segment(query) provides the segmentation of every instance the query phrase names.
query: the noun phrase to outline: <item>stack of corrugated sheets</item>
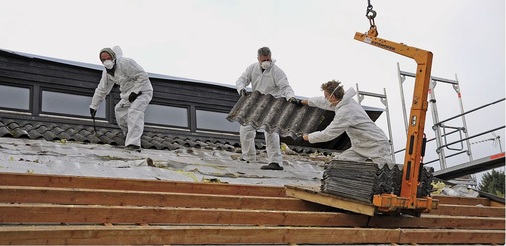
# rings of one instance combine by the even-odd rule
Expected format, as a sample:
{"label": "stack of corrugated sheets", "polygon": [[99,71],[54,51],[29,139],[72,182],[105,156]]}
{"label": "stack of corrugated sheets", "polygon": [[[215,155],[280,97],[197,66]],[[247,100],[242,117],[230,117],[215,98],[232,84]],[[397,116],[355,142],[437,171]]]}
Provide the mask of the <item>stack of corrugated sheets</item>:
{"label": "stack of corrugated sheets", "polygon": [[[395,164],[378,164],[371,162],[359,162],[335,160],[325,166],[322,180],[321,191],[326,193],[369,203],[371,203],[373,195],[378,194],[391,193],[396,195],[400,195],[400,190],[402,179],[402,172],[403,165]],[[432,173],[434,168],[422,168],[420,175],[420,183],[418,189],[418,196],[420,197],[429,195],[432,188],[431,183],[433,178]]]}

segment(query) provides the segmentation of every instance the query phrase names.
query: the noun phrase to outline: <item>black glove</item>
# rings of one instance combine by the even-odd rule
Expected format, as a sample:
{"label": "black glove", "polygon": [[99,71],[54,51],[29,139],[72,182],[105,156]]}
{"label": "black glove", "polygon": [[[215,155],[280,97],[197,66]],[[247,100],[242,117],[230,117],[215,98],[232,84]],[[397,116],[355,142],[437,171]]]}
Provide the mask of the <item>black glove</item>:
{"label": "black glove", "polygon": [[94,108],[90,108],[90,113],[93,119],[95,117],[97,110],[93,109]]}
{"label": "black glove", "polygon": [[133,92],[129,95],[129,99],[128,99],[130,103],[131,103],[136,100],[137,97],[142,94],[142,91],[141,91],[137,94]]}
{"label": "black glove", "polygon": [[241,89],[240,94],[242,96],[246,96],[251,93],[249,92],[245,89]]}
{"label": "black glove", "polygon": [[294,97],[293,97],[288,100],[288,101],[295,104],[301,106],[299,105],[303,105],[302,102],[303,101]]}
{"label": "black glove", "polygon": [[303,134],[300,135],[299,135],[295,138],[294,142],[297,144],[301,144],[305,142],[304,137],[303,139]]}

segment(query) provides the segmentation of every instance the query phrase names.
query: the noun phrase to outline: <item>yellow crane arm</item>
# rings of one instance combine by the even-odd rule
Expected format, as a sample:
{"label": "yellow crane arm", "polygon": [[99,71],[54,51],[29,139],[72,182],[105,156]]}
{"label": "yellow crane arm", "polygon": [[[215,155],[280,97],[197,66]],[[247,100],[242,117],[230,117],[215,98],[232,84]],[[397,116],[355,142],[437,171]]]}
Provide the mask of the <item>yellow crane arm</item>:
{"label": "yellow crane arm", "polygon": [[[417,66],[412,104],[409,121],[406,149],[403,171],[403,176],[400,196],[405,200],[396,202],[399,208],[416,209],[428,211],[434,206],[431,198],[417,199],[417,190],[422,164],[424,130],[425,124],[426,113],[428,106],[427,100],[429,88],[433,54],[428,51],[383,39],[377,37],[377,32],[375,28],[371,28],[370,32],[364,34],[357,32],[354,38],[359,41],[411,58],[416,61]],[[374,197],[378,203],[383,203],[388,199],[388,203],[392,203],[391,198],[384,198],[384,199]]]}

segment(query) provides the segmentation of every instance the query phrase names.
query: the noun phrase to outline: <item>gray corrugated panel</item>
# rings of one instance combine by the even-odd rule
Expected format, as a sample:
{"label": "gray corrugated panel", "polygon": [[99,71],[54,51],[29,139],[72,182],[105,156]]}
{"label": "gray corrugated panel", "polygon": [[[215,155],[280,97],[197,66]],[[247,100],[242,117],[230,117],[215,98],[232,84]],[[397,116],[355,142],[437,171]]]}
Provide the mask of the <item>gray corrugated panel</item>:
{"label": "gray corrugated panel", "polygon": [[[43,138],[43,135],[36,130],[34,129],[33,129],[28,132],[30,140],[31,139],[38,139]],[[74,140],[77,141],[79,140]]]}
{"label": "gray corrugated panel", "polygon": [[[325,168],[323,175],[321,188],[322,192],[361,201],[371,203],[373,195],[377,194],[390,193],[400,196],[400,189],[402,181],[402,171],[403,165],[394,164],[390,165],[380,165],[370,162],[339,161],[337,160],[328,164]],[[420,182],[417,191],[417,196],[422,197],[430,195],[432,188],[431,184],[433,176],[432,177],[433,168],[422,168],[420,174]]]}
{"label": "gray corrugated panel", "polygon": [[13,136],[9,129],[4,123],[0,121],[0,137],[13,137]]}
{"label": "gray corrugated panel", "polygon": [[[97,128],[97,132],[94,131],[93,127],[87,126],[73,125],[45,122],[34,122],[19,120],[5,119],[0,121],[0,137],[26,138],[35,139],[41,138],[50,141],[65,139],[71,141],[116,145],[124,145],[124,135],[120,129]],[[142,137],[142,144],[143,148],[160,149],[166,149],[173,150],[182,148],[183,146],[201,148],[208,148],[209,144],[198,139],[179,136],[165,135],[158,136],[161,134],[147,132]],[[223,144],[219,142],[212,145],[219,148],[233,151],[235,147],[230,144]]]}
{"label": "gray corrugated panel", "polygon": [[18,138],[29,138],[29,136],[28,132],[23,129],[19,128],[14,128],[13,131],[15,137]]}
{"label": "gray corrugated panel", "polygon": [[82,142],[85,140],[84,136],[77,132],[78,133],[74,133],[76,134],[72,135],[70,139],[67,139],[71,141]]}
{"label": "gray corrugated panel", "polygon": [[28,132],[23,129],[17,122],[13,121],[5,121],[4,123],[8,128],[13,136],[13,137],[18,138],[28,138],[29,136]]}
{"label": "gray corrugated panel", "polygon": [[[5,137],[37,139],[43,139],[51,141],[64,139],[70,141],[116,145],[120,146],[124,145],[124,136],[121,130],[116,127],[97,127],[97,132],[94,131],[93,127],[79,124],[63,123],[21,119],[10,119],[5,117],[0,120],[0,137]],[[231,151],[237,151],[240,147],[239,140],[224,139],[217,136],[198,136],[198,137],[182,135],[175,133],[166,133],[158,131],[154,132],[150,131],[146,131],[142,137],[141,142],[143,148],[156,149],[161,150],[166,149],[173,150],[187,147],[202,148],[210,148]],[[301,153],[326,152],[331,154],[332,150],[307,147],[299,147],[296,151]],[[265,148],[265,143],[261,141],[255,141],[258,150]]]}
{"label": "gray corrugated panel", "polygon": [[227,118],[230,121],[236,121],[243,125],[250,125],[258,129],[263,129],[268,132],[278,132],[283,137],[289,137],[296,138],[297,134],[312,132],[316,130],[324,118],[325,110],[313,107],[305,106],[299,106],[289,102],[284,98],[275,98],[271,95],[260,94],[257,90],[246,96],[242,96],[230,112]]}
{"label": "gray corrugated panel", "polygon": [[421,197],[430,196],[430,195],[432,191],[432,183],[434,176],[434,168],[432,167],[424,167],[419,174],[419,184],[417,190],[417,197]]}

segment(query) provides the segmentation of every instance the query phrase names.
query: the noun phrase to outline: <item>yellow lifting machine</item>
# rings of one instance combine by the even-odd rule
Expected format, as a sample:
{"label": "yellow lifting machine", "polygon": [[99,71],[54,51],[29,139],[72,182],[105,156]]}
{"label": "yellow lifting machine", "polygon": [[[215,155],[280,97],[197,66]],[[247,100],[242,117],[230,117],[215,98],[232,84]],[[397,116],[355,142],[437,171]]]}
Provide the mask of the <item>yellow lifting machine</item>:
{"label": "yellow lifting machine", "polygon": [[371,28],[365,33],[356,33],[354,38],[359,41],[414,59],[417,63],[417,67],[411,108],[410,113],[404,162],[400,196],[389,194],[374,195],[373,200],[373,205],[377,207],[378,211],[385,212],[400,212],[413,213],[418,216],[423,212],[427,212],[438,207],[438,200],[427,197],[417,197],[417,189],[423,166],[423,159],[426,140],[424,132],[426,113],[428,106],[427,100],[430,80],[432,61],[433,56],[432,52],[383,39],[377,37],[378,33],[377,27],[374,20],[376,14],[369,0],[366,13]]}

